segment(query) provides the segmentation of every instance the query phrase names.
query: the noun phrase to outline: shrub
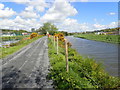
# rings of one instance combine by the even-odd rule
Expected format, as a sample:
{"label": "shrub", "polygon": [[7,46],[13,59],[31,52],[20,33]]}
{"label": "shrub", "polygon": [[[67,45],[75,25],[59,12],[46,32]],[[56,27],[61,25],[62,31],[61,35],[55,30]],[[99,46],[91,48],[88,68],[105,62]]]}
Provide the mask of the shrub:
{"label": "shrub", "polygon": [[38,36],[38,34],[37,33],[33,33],[30,35],[30,39],[31,39]]}

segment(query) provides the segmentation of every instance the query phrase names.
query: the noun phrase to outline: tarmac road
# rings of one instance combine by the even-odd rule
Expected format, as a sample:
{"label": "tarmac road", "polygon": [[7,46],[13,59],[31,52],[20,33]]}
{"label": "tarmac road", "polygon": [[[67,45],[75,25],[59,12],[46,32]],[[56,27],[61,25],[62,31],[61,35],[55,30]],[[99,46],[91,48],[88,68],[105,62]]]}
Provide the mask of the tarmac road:
{"label": "tarmac road", "polygon": [[47,37],[45,36],[28,45],[12,55],[4,59],[2,63],[2,88],[53,88],[52,86],[52,82],[51,80],[47,80],[46,77],[48,74],[50,65],[49,63],[48,52]]}

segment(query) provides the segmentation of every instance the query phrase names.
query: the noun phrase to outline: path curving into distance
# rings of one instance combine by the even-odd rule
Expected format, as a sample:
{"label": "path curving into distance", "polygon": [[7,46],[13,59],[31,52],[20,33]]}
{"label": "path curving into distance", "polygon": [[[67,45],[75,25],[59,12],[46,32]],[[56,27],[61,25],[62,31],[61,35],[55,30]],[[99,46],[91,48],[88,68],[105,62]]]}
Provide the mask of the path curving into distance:
{"label": "path curving into distance", "polygon": [[48,48],[47,41],[47,37],[45,36],[28,45],[12,55],[4,59],[2,63],[2,88],[53,88],[51,80],[47,80],[46,78],[48,74],[49,70],[48,70],[50,66],[48,55]]}

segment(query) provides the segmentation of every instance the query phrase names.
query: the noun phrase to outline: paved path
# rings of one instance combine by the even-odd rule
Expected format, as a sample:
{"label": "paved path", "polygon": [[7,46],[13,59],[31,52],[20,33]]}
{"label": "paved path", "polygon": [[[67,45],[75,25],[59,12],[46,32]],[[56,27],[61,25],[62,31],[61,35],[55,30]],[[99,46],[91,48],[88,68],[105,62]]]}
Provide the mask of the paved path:
{"label": "paved path", "polygon": [[2,88],[52,88],[52,81],[46,79],[46,77],[49,71],[48,72],[49,66],[48,49],[47,41],[47,37],[43,37],[23,48],[19,51],[3,60],[2,64]]}

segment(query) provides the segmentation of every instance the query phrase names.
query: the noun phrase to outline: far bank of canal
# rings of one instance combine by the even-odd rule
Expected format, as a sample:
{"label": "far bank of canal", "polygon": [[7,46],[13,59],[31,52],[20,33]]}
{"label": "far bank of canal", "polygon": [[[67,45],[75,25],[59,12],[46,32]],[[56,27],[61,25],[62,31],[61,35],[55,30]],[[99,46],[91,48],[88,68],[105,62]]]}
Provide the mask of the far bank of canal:
{"label": "far bank of canal", "polygon": [[67,38],[70,43],[71,41],[72,47],[72,48],[76,49],[82,56],[87,57],[93,58],[98,62],[103,63],[104,66],[106,71],[107,72],[111,75],[114,76],[118,76],[118,62],[119,64],[118,60],[119,56],[118,53],[118,49],[120,49],[120,45],[114,44],[109,43],[101,42],[90,40],[79,38],[77,38],[72,36],[68,36],[65,38]]}

